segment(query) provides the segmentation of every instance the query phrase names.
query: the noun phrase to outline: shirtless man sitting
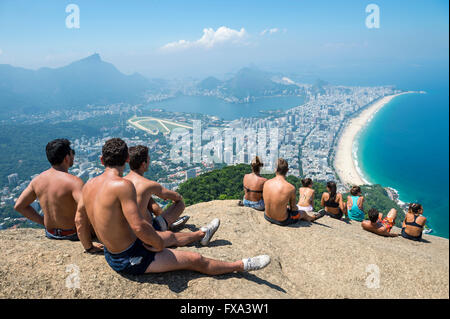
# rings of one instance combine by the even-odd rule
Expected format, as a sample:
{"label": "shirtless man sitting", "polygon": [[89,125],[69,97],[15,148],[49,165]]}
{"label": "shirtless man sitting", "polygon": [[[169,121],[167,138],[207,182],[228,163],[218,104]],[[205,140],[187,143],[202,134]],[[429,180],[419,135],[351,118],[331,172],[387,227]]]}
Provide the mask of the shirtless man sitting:
{"label": "shirtless man sitting", "polygon": [[313,216],[308,215],[305,211],[297,210],[296,197],[296,192],[295,187],[286,180],[286,175],[288,171],[288,163],[283,158],[279,158],[277,162],[276,175],[275,177],[265,182],[263,190],[263,196],[265,203],[265,213],[264,215],[265,219],[272,223],[282,226],[286,226],[297,222],[300,220],[313,221],[321,217],[321,215],[317,214]]}
{"label": "shirtless man sitting", "polygon": [[[46,236],[51,239],[57,239],[78,240],[77,231],[90,242],[91,240],[91,229],[87,220],[77,223],[76,218],[77,205],[81,198],[83,183],[81,179],[68,173],[68,170],[73,164],[75,152],[70,148],[70,142],[66,139],[57,139],[48,143],[46,147],[46,152],[47,158],[51,165],[51,168],[41,173],[40,175],[33,179],[17,200],[14,209],[29,219],[44,226]],[[38,198],[44,213],[43,217],[35,211],[31,204]],[[95,252],[102,251],[103,245],[95,243],[89,252]]]}
{"label": "shirtless man sitting", "polygon": [[390,232],[395,222],[396,216],[397,218],[397,213],[396,209],[391,209],[388,214],[384,219],[383,214],[378,212],[375,208],[371,208],[368,213],[369,220],[362,221],[361,225],[363,229],[385,237],[396,237],[399,235]]}
{"label": "shirtless man sitting", "polygon": [[105,258],[110,267],[119,273],[138,275],[146,273],[157,273],[184,269],[196,271],[206,274],[215,275],[230,273],[236,271],[247,271],[260,269],[266,267],[270,261],[270,257],[266,255],[230,262],[219,261],[207,258],[195,252],[181,251],[165,248],[164,240],[148,221],[139,213],[136,190],[132,182],[122,177],[125,167],[125,163],[129,161],[128,147],[124,141],[118,138],[107,140],[102,149],[101,163],[106,167],[104,173],[92,179],[84,186],[82,194],[83,202],[80,212],[88,217],[95,230],[98,237],[104,245]]}
{"label": "shirtless man sitting", "polygon": [[[184,203],[180,194],[162,187],[159,183],[150,180],[143,177],[144,173],[148,170],[150,163],[149,151],[147,147],[142,145],[129,147],[129,164],[131,171],[124,178],[132,182],[136,190],[138,209],[143,218],[149,222],[163,239],[164,243],[164,247],[183,246],[198,241],[204,246],[208,244],[211,238],[218,228],[220,223],[219,219],[214,219],[208,226],[202,227],[199,231],[186,233],[175,233],[171,231],[167,231],[170,227],[167,226],[173,224],[185,209]],[[155,195],[160,198],[172,200],[173,204],[167,209],[164,212],[159,205],[153,200],[152,195]],[[158,217],[153,219],[152,213]],[[187,221],[186,217],[183,222]]]}

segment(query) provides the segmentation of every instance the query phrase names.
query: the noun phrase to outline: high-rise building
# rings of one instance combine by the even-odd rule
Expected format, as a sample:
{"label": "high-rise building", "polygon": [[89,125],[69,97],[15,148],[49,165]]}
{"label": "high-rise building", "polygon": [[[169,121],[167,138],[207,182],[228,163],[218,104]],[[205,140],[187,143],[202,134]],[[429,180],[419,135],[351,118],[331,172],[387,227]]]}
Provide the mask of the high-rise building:
{"label": "high-rise building", "polygon": [[8,178],[8,182],[10,186],[14,186],[18,184],[19,180],[18,175],[17,173],[14,173],[10,175],[6,178]]}
{"label": "high-rise building", "polygon": [[186,180],[190,179],[191,178],[196,177],[197,174],[196,169],[190,169],[186,171]]}

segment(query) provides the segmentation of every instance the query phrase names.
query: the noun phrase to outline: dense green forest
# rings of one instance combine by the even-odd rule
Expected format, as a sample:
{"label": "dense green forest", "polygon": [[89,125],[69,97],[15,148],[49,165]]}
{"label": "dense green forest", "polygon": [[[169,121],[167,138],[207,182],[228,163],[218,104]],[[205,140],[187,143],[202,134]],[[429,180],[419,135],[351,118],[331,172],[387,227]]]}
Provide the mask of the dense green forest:
{"label": "dense green forest", "polygon": [[[209,172],[188,180],[179,186],[178,191],[183,197],[187,206],[206,201],[228,199],[242,199],[244,195],[242,182],[244,175],[251,172],[250,166],[245,164],[240,164],[233,166],[229,166]],[[396,208],[398,212],[398,216],[395,225],[400,226],[404,218],[404,214],[401,208],[394,201],[389,198],[387,193],[381,185],[365,185],[361,187],[362,193],[365,198],[364,208],[366,215],[370,208],[375,208],[386,215],[391,208]],[[326,189],[325,183],[315,182],[313,186],[315,190],[314,210],[317,211],[321,209],[320,203],[321,195]],[[294,176],[288,176],[286,180],[296,187],[297,191],[301,186],[301,179]],[[344,193],[343,195],[345,202],[349,193]],[[271,178],[275,175],[262,175],[267,178]]]}
{"label": "dense green forest", "polygon": [[39,173],[49,167],[45,152],[45,147],[48,142],[57,138],[66,138],[73,142],[74,140],[83,136],[90,137],[101,137],[106,127],[110,132],[112,128],[116,128],[113,133],[117,136],[126,137],[131,137],[136,134],[125,131],[124,125],[119,124],[125,121],[127,117],[116,115],[103,115],[79,121],[74,121],[54,124],[46,122],[31,124],[8,123],[1,125],[0,136],[0,171],[0,186],[8,184],[7,176],[13,173],[18,173],[19,179],[23,180],[28,179],[31,175]]}
{"label": "dense green forest", "polygon": [[57,138],[67,138],[72,141],[84,135],[99,135],[100,131],[89,125],[84,125],[77,122],[73,123],[45,124],[44,123],[34,124],[10,124],[2,125],[0,132],[0,154],[3,154],[0,158],[0,185],[7,185],[7,176],[15,172],[19,174],[19,179],[23,180],[28,178],[32,175],[40,172],[49,167],[45,152],[45,147],[48,142]]}

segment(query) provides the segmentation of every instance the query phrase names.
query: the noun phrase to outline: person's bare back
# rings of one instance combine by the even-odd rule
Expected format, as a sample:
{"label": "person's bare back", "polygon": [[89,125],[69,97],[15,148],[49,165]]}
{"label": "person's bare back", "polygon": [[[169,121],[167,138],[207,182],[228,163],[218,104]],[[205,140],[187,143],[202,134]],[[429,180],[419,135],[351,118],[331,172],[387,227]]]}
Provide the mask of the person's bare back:
{"label": "person's bare back", "polygon": [[299,197],[298,206],[303,207],[311,206],[312,207],[314,203],[314,198],[315,190],[311,188],[305,187],[301,187],[299,190]]}
{"label": "person's bare back", "polygon": [[[142,216],[152,222],[151,212],[157,216],[164,214],[167,224],[170,225],[177,219],[184,210],[185,207],[181,195],[173,191],[167,189],[160,184],[144,177],[133,170],[123,178],[130,181],[134,186],[136,190],[138,207]],[[175,205],[181,206],[178,209],[176,214],[165,214],[161,208],[153,199],[153,195],[165,200],[172,200]]]}
{"label": "person's bare back", "polygon": [[136,240],[136,236],[130,227],[126,218],[123,213],[120,196],[135,196],[135,191],[132,183],[115,174],[114,171],[106,169],[103,174],[90,180],[83,189],[83,200],[88,218],[96,231],[98,237],[103,244],[113,253],[120,252],[124,250],[132,244]]}
{"label": "person's bare back", "polygon": [[282,226],[286,226],[297,222],[300,220],[313,221],[321,217],[320,215],[309,216],[305,210],[298,210],[296,202],[296,188],[286,180],[286,175],[288,171],[288,163],[280,157],[277,162],[276,176],[264,183],[263,194],[265,202],[265,212],[264,216],[267,221]]}
{"label": "person's bare back", "polygon": [[265,214],[269,217],[280,222],[286,220],[288,217],[288,213],[287,208],[289,207],[290,210],[296,210],[296,204],[295,187],[291,184],[287,182],[282,176],[277,176],[264,183],[263,195],[265,202]]}
{"label": "person's bare back", "polygon": [[73,198],[77,198],[81,193],[83,185],[83,181],[79,178],[68,173],[51,168],[43,172],[32,181],[29,186],[36,195],[44,213],[44,224],[47,229],[75,229],[75,215],[77,207],[77,201]]}
{"label": "person's bare back", "polygon": [[[79,231],[76,219],[77,206],[81,198],[81,192],[83,185],[83,181],[79,178],[68,173],[68,169],[73,165],[75,153],[67,139],[57,139],[48,143],[46,147],[46,155],[52,167],[42,173],[32,180],[26,189],[22,193],[16,202],[15,209],[29,219],[44,226],[46,230],[46,237],[53,239],[62,239],[77,240]],[[44,216],[39,215],[31,205],[37,197],[44,213]],[[90,237],[89,228],[84,223],[81,226],[84,238]]]}
{"label": "person's bare back", "polygon": [[152,206],[153,202],[152,197],[155,193],[153,189],[160,185],[158,183],[145,178],[132,171],[123,178],[129,180],[134,186],[136,190],[137,198],[137,202],[139,211],[144,218],[149,219],[149,222],[152,222],[152,217],[151,213],[154,211]]}
{"label": "person's bare back", "polygon": [[263,198],[262,193],[263,188],[264,184],[267,180],[267,179],[257,175],[254,173],[250,173],[252,174],[246,174],[244,177],[243,182],[245,195],[245,199],[256,202],[260,200]]}

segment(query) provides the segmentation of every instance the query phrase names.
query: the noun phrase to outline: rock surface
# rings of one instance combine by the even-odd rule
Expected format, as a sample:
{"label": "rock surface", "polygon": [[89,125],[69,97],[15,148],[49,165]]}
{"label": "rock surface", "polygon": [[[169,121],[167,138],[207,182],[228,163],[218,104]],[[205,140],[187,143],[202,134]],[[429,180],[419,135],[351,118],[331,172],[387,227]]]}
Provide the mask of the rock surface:
{"label": "rock surface", "polygon": [[[252,209],[237,206],[237,201],[227,200],[202,203],[188,207],[185,214],[192,216],[183,231],[197,230],[215,217],[221,218],[221,225],[207,248],[197,244],[176,249],[196,251],[208,257],[230,261],[261,254],[270,254],[272,263],[263,270],[247,273],[237,273],[212,277],[189,271],[179,271],[167,273],[124,277],[114,272],[107,264],[103,256],[84,254],[80,242],[46,240],[42,230],[30,229],[0,230],[0,298],[244,298],[449,298],[449,243],[447,239],[424,234],[425,242],[415,242],[402,238],[385,238],[363,231],[359,222],[344,223],[325,216],[314,223],[303,222],[287,227],[282,227],[270,224],[263,218],[263,213]],[[379,282],[371,280],[379,269]],[[78,272],[79,288],[73,279]],[[371,283],[379,288],[368,288],[367,283]]]}

